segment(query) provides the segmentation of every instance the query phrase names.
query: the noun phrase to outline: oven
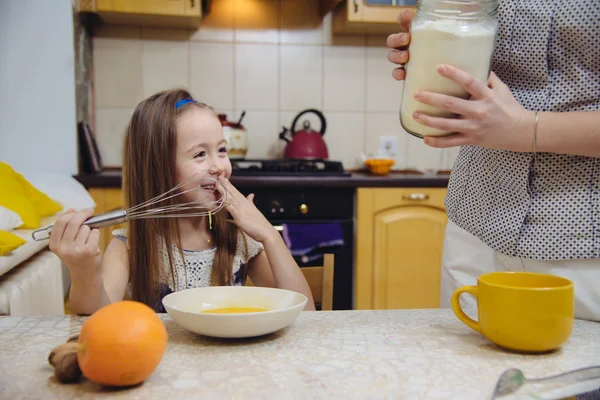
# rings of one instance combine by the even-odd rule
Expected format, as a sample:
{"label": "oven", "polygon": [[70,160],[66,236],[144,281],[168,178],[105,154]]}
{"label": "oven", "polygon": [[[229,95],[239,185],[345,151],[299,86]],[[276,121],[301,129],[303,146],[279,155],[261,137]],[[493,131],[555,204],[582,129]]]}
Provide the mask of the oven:
{"label": "oven", "polygon": [[[255,194],[254,203],[273,226],[282,234],[284,225],[294,225],[298,229],[310,232],[313,226],[317,229],[324,224],[334,224],[336,228],[333,239],[343,238],[343,244],[333,243],[328,248],[326,244],[305,256],[293,255],[300,268],[324,264],[322,254],[329,253],[334,254],[334,281],[333,310],[351,310],[353,305],[354,211],[354,201],[355,191],[351,188],[337,188],[311,187],[311,185],[300,185],[296,182],[292,185],[286,185],[286,179],[281,179],[278,185],[269,185],[253,184],[245,178],[242,185],[235,180],[236,173],[234,168],[232,183],[246,196],[251,193]],[[255,179],[253,173],[241,174],[245,177],[250,176]],[[260,173],[255,180],[260,181]],[[324,232],[319,232],[322,240]]]}

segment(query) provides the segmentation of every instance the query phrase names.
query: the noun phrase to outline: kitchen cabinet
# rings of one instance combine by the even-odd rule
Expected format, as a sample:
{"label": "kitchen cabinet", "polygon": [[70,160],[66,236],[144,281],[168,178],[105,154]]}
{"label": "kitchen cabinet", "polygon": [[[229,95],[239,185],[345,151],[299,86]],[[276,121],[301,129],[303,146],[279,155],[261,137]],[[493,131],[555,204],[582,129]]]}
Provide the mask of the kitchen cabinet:
{"label": "kitchen cabinet", "polygon": [[78,0],[78,11],[97,14],[99,18],[103,23],[111,25],[124,25],[146,27],[195,28],[199,27],[203,12],[203,3],[207,0],[98,0],[94,1],[88,0]]}
{"label": "kitchen cabinet", "polygon": [[330,11],[332,12],[332,32],[338,34],[354,34],[387,35],[398,32],[400,29],[397,19],[398,14],[405,9],[416,7],[417,0],[346,0],[342,1],[330,0],[323,0],[321,6],[323,15]]}
{"label": "kitchen cabinet", "polygon": [[[88,191],[96,204],[95,212],[94,215],[100,214],[106,212],[117,210],[122,208],[123,201],[122,200],[122,192],[120,188],[89,188]],[[100,244],[100,248],[103,254],[113,236],[112,235],[113,230],[121,228],[125,226],[125,224],[111,226],[99,229],[101,233]]]}
{"label": "kitchen cabinet", "polygon": [[445,229],[447,218],[443,201],[446,194],[446,188],[357,188],[356,262],[355,269],[355,309],[404,309],[435,308],[439,307],[440,297],[441,261]]}

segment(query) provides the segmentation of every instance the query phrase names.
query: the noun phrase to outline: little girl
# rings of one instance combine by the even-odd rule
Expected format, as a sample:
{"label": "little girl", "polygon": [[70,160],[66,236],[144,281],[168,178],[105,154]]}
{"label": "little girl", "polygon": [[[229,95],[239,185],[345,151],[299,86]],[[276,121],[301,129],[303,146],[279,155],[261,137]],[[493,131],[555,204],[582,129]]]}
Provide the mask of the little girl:
{"label": "little girl", "polygon": [[[103,257],[99,248],[99,231],[82,223],[93,214],[93,210],[69,211],[59,217],[53,228],[50,239],[50,249],[62,259],[69,269],[71,277],[70,304],[73,313],[90,314],[107,304],[124,299],[126,293],[133,299],[149,305],[159,312],[164,312],[161,299],[168,293],[189,288],[216,285],[244,285],[247,274],[257,286],[275,287],[300,292],[309,298],[305,310],[315,310],[314,302],[307,282],[279,234],[255,206],[252,193],[246,198],[228,181],[232,171],[219,118],[210,107],[193,99],[186,90],[171,90],[158,93],[141,102],[134,111],[126,133],[124,148],[123,181],[126,209],[164,193],[195,174],[217,178],[227,192],[226,208],[211,217],[210,224],[207,217],[155,218],[128,221],[128,229],[115,231]],[[178,196],[171,203],[182,203]]]}

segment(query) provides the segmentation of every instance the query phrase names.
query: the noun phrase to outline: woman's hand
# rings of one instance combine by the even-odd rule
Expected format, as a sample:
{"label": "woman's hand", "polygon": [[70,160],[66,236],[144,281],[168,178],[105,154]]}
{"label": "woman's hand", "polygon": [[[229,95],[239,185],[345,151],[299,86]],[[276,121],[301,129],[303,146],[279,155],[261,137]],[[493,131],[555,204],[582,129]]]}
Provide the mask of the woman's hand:
{"label": "woman's hand", "polygon": [[393,63],[400,65],[402,67],[395,68],[392,72],[392,76],[397,80],[401,80],[405,79],[405,74],[404,65],[408,61],[409,55],[407,50],[410,40],[409,29],[410,23],[415,12],[413,9],[407,9],[399,14],[397,20],[404,32],[393,34],[387,37],[387,46],[393,49],[388,54],[388,60]]}
{"label": "woman's hand", "polygon": [[82,223],[93,215],[94,209],[88,209],[76,212],[72,209],[70,209],[60,216],[55,223],[50,234],[49,247],[69,268],[71,274],[77,276],[81,274],[83,276],[90,275],[94,272],[100,272],[99,264],[96,258],[102,253],[99,246],[100,232],[98,229],[92,229],[88,226]]}
{"label": "woman's hand", "polygon": [[251,194],[245,197],[233,186],[229,180],[221,175],[218,179],[223,186],[227,193],[227,203],[226,208],[233,218],[236,225],[253,239],[264,244],[266,241],[279,234],[252,202],[255,195]]}
{"label": "woman's hand", "polygon": [[534,113],[523,108],[516,100],[508,87],[492,72],[487,86],[468,73],[448,65],[438,66],[438,73],[454,82],[466,90],[472,97],[468,100],[442,94],[425,91],[417,91],[414,98],[419,102],[458,114],[459,118],[447,118],[433,117],[421,112],[415,112],[412,117],[418,122],[426,126],[459,133],[444,137],[425,137],[424,142],[431,147],[442,148],[466,145],[475,145],[486,148],[507,150],[519,152],[528,152],[533,151],[533,141]]}

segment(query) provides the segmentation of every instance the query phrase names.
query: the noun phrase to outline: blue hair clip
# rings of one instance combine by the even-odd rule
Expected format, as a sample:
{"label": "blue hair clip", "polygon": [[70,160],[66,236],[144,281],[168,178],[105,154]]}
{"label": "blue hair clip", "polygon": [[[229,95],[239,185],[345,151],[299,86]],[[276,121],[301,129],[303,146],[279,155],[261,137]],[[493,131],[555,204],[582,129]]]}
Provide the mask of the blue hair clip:
{"label": "blue hair clip", "polygon": [[196,103],[196,101],[192,99],[182,99],[176,103],[175,109],[179,109],[182,106],[189,103]]}

